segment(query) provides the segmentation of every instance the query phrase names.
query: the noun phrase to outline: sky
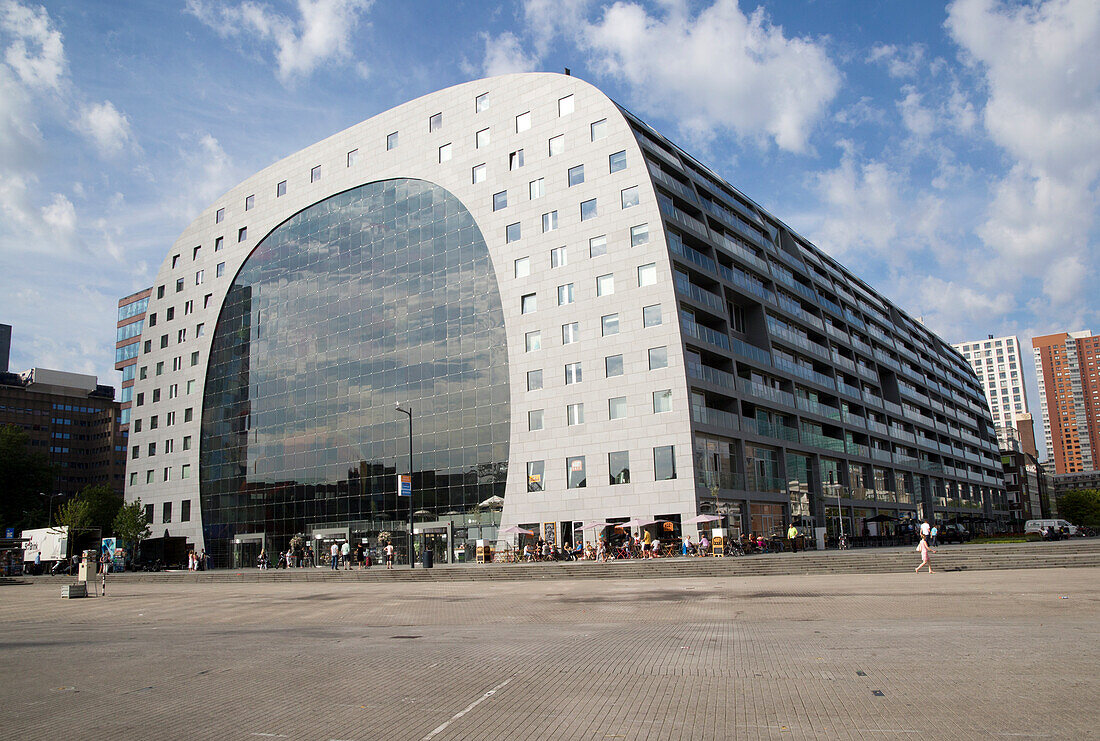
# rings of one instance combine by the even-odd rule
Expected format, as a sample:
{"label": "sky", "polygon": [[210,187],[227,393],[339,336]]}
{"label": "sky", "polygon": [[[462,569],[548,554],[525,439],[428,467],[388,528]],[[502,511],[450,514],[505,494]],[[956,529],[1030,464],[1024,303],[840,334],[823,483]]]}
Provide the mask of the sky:
{"label": "sky", "polygon": [[[408,100],[464,81],[507,72],[572,70],[653,126],[950,342],[1016,334],[1028,350],[1032,335],[1100,327],[1100,294],[1096,292],[1100,172],[1100,4],[1094,0],[957,0],[953,2],[666,0],[520,0],[509,2],[462,0],[75,0],[40,3],[0,0],[0,322],[13,325],[11,369],[42,367],[96,374],[102,383],[119,385],[113,366],[117,300],[150,285],[179,233],[222,192],[280,158]],[[1033,365],[1025,358],[1030,408],[1039,416]]]}

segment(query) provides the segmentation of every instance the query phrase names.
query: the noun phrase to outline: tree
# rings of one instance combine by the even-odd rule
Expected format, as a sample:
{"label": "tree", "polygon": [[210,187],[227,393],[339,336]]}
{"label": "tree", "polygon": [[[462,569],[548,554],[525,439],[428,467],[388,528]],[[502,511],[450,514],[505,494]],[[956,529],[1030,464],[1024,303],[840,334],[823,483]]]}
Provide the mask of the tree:
{"label": "tree", "polygon": [[1100,528],[1100,491],[1094,490],[1073,490],[1060,496],[1057,501],[1058,512],[1061,517],[1076,525],[1081,525],[1092,528]]}
{"label": "tree", "polygon": [[31,450],[28,433],[15,425],[2,425],[0,429],[0,482],[4,490],[4,495],[0,497],[0,525],[22,529],[45,526],[47,522],[47,500],[41,495],[53,488],[53,475],[46,453]]}
{"label": "tree", "polygon": [[78,496],[71,499],[60,506],[54,519],[58,526],[68,526],[71,535],[89,527],[90,519],[90,508],[87,502]]}
{"label": "tree", "polygon": [[131,546],[135,557],[140,543],[151,535],[151,531],[145,517],[143,506],[139,498],[132,502],[124,504],[120,507],[113,523],[113,531],[116,537],[125,544]]}
{"label": "tree", "polygon": [[89,518],[88,527],[99,527],[102,537],[107,537],[111,530],[116,517],[124,502],[123,497],[112,489],[109,485],[101,484],[87,486],[79,493],[78,498],[87,504]]}

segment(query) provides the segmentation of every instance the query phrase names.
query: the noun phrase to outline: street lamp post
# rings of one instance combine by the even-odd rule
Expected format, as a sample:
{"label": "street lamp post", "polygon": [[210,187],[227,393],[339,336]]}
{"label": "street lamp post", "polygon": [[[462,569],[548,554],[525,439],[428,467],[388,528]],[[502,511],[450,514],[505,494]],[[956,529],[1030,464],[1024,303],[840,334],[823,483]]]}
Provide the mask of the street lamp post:
{"label": "street lamp post", "polygon": [[841,499],[840,493],[842,486],[838,483],[834,483],[834,475],[830,472],[830,482],[829,486],[834,489],[836,495],[838,507],[838,528],[839,532],[838,545],[838,550],[845,537],[843,522]]}
{"label": "street lamp post", "polygon": [[395,410],[408,416],[409,428],[409,476],[410,480],[409,507],[408,550],[410,562],[410,568],[415,570],[415,558],[413,534],[414,524],[413,492],[412,487],[413,465],[413,414],[410,404],[410,409],[403,409],[398,401],[395,405]]}

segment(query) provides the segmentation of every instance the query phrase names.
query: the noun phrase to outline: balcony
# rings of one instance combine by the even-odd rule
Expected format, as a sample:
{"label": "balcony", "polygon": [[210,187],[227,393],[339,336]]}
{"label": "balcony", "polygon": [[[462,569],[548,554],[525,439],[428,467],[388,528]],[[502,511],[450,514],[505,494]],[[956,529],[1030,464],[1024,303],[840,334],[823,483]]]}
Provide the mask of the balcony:
{"label": "balcony", "polygon": [[801,438],[802,444],[827,450],[838,453],[846,453],[845,440],[834,438],[814,431],[803,426],[801,433]]}
{"label": "balcony", "polygon": [[746,491],[780,493],[786,491],[786,482],[781,478],[750,473],[745,477],[746,487]]}
{"label": "balcony", "polygon": [[870,448],[871,447],[851,441],[846,442],[847,453],[860,456],[866,458],[870,458]]}
{"label": "balcony", "polygon": [[862,398],[860,390],[858,387],[850,385],[838,378],[836,382],[837,391],[857,400]]}
{"label": "balcony", "polygon": [[850,342],[851,340],[847,332],[837,327],[831,323],[824,323],[824,330],[831,336],[845,342]]}
{"label": "balcony", "polygon": [[737,388],[743,393],[790,407],[795,407],[795,398],[793,394],[773,387],[751,381],[750,379],[742,378],[737,378]]}
{"label": "balcony", "polygon": [[828,348],[805,337],[785,327],[777,321],[769,317],[767,323],[769,331],[772,336],[808,352],[816,355],[822,359],[831,359]]}
{"label": "balcony", "polygon": [[876,360],[893,369],[900,372],[900,363],[885,352],[876,348],[875,348],[872,353]]}
{"label": "balcony", "polygon": [[669,231],[668,242],[670,250],[675,254],[682,257],[713,274],[719,274],[717,263],[713,259],[694,249],[689,246],[683,244],[682,239],[675,233]]}
{"label": "balcony", "polygon": [[862,428],[866,428],[870,421],[861,416],[855,414],[841,409],[841,419],[845,424]]}
{"label": "balcony", "polygon": [[871,431],[883,435],[890,435],[888,426],[877,421],[868,418],[866,422],[867,428]]}
{"label": "balcony", "polygon": [[735,431],[740,427],[738,415],[721,410],[703,406],[692,405],[691,410],[691,414],[692,420],[698,423]]}
{"label": "balcony", "polygon": [[861,363],[857,363],[856,371],[858,375],[877,384],[880,382],[878,371]]}
{"label": "balcony", "polygon": [[745,490],[745,481],[744,474],[737,473],[702,470],[696,467],[696,484],[704,487],[708,489],[716,488],[730,490]]}
{"label": "balcony", "polygon": [[677,291],[710,308],[720,316],[726,316],[726,303],[722,298],[715,294],[690,282],[680,273],[674,273],[674,281]]}
{"label": "balcony", "polygon": [[733,352],[741,356],[752,360],[766,366],[771,366],[771,356],[769,352],[754,345],[745,342],[736,338],[731,338],[731,344]]}
{"label": "balcony", "polygon": [[916,443],[916,435],[901,428],[891,425],[889,433],[890,437],[897,440],[902,440],[914,444]]}
{"label": "balcony", "polygon": [[843,311],[839,305],[831,300],[820,294],[817,294],[817,301],[824,307],[833,313],[836,317],[843,317]]}
{"label": "balcony", "polygon": [[804,397],[796,397],[797,407],[802,410],[808,412],[836,421],[841,421],[841,414],[839,409]]}
{"label": "balcony", "polygon": [[819,298],[818,294],[811,288],[796,280],[789,272],[784,269],[777,269],[772,272],[773,277],[780,282],[812,303],[818,302]]}
{"label": "balcony", "polygon": [[724,349],[728,351],[730,348],[729,337],[725,334],[696,323],[681,322],[681,328],[683,333],[691,337],[696,339]]}
{"label": "balcony", "polygon": [[659,198],[659,203],[660,211],[666,219],[682,227],[689,229],[698,235],[709,239],[710,233],[706,225],[698,219],[688,214],[674,205],[669,198]]}
{"label": "balcony", "polygon": [[753,432],[761,436],[797,443],[799,442],[799,434],[796,428],[780,424],[776,424],[749,418],[744,418],[742,427],[744,431]]}
{"label": "balcony", "polygon": [[804,310],[800,303],[784,296],[782,292],[777,292],[777,304],[786,311],[799,318],[808,324],[823,331],[824,325],[821,319]]}
{"label": "balcony", "polygon": [[832,359],[833,363],[852,372],[856,372],[856,366],[855,362],[841,355],[834,350],[830,352],[830,358]]}
{"label": "balcony", "polygon": [[871,457],[876,460],[887,462],[892,462],[892,457],[890,452],[891,451],[875,447],[871,447]]}
{"label": "balcony", "polygon": [[774,293],[765,287],[761,282],[748,278],[747,275],[739,270],[731,270],[719,264],[719,271],[722,276],[732,284],[741,288],[749,293],[757,296],[767,301],[772,304],[776,304],[776,297]]}
{"label": "balcony", "polygon": [[668,175],[661,170],[658,166],[651,162],[646,163],[654,180],[667,189],[675,193],[691,203],[698,204],[699,201],[693,189]]}
{"label": "balcony", "polygon": [[835,389],[835,383],[834,379],[779,356],[773,355],[773,364],[777,369],[781,369],[787,372],[830,389]]}
{"label": "balcony", "polygon": [[734,240],[723,234],[717,235],[717,243],[719,247],[733,256],[760,269],[766,275],[770,274],[770,268],[768,262],[746,248]]}
{"label": "balcony", "polygon": [[689,361],[687,364],[687,371],[689,376],[693,378],[726,388],[732,389],[737,388],[736,377],[732,374],[716,368]]}

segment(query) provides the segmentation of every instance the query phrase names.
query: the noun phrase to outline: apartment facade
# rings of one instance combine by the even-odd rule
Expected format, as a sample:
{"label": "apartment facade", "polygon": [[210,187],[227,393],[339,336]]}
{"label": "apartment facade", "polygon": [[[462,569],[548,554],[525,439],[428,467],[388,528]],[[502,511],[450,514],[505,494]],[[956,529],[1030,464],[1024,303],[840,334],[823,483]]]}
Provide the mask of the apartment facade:
{"label": "apartment facade", "polygon": [[998,436],[1001,449],[1011,448],[1009,441],[1016,433],[1018,421],[1030,412],[1023,377],[1023,364],[1019,340],[1014,336],[996,337],[990,335],[984,340],[957,343],[953,345],[970,364],[982,385]]}
{"label": "apartment facade", "polygon": [[1100,337],[1086,330],[1053,334],[1035,337],[1032,342],[1043,420],[1043,431],[1049,456],[1053,459],[1056,474],[1079,473],[1098,469],[1096,455],[1100,445],[1100,380],[1097,375],[1100,358]]}

